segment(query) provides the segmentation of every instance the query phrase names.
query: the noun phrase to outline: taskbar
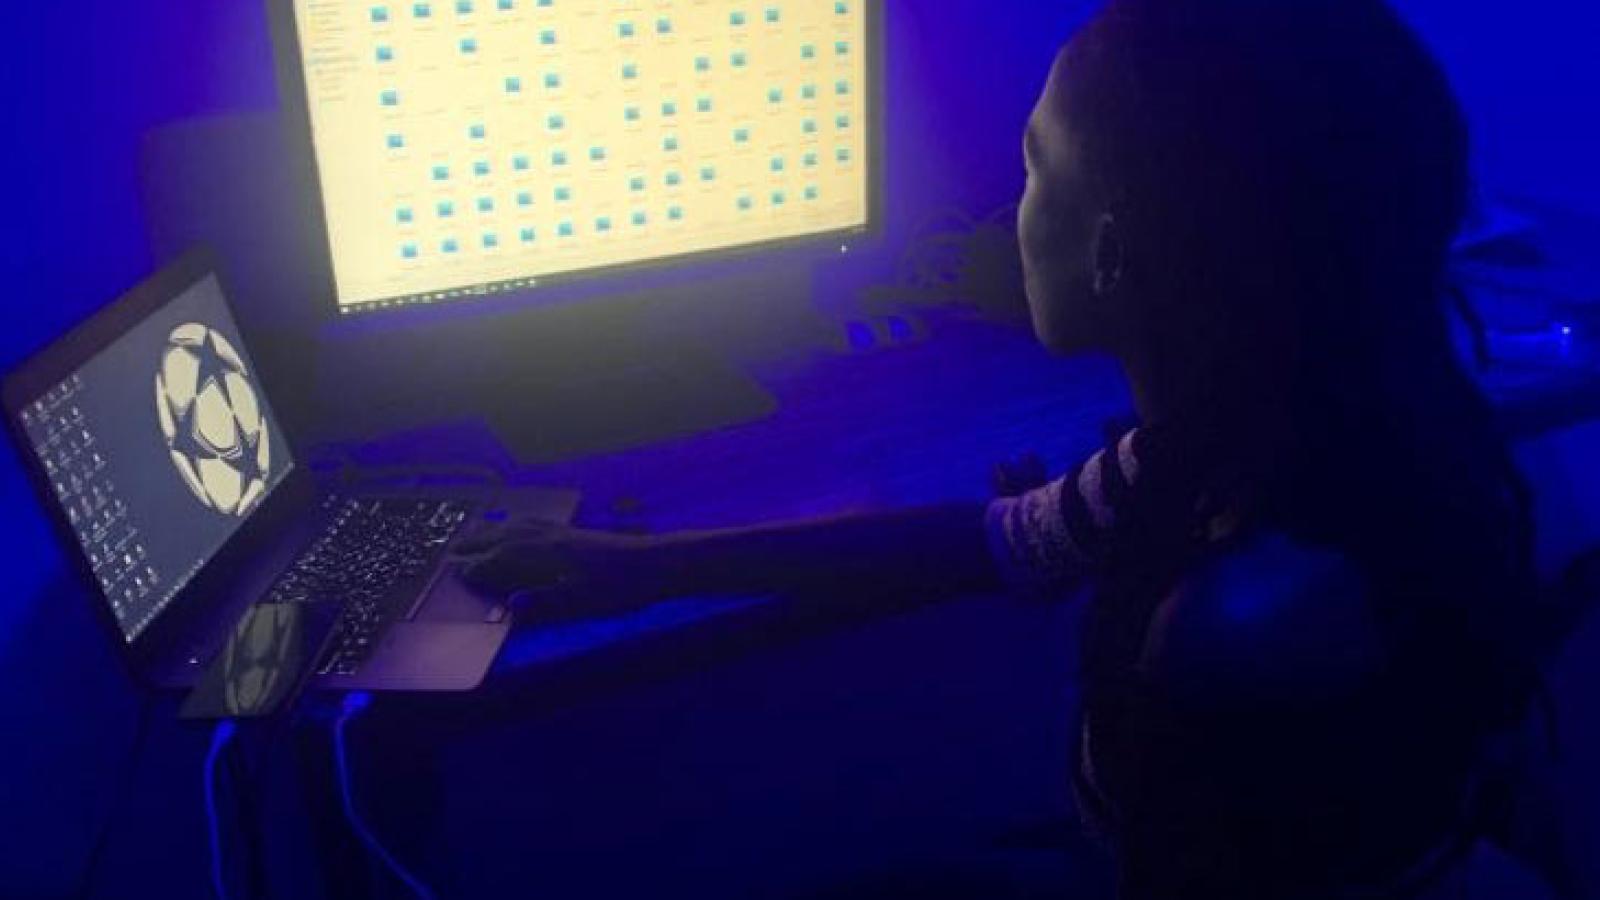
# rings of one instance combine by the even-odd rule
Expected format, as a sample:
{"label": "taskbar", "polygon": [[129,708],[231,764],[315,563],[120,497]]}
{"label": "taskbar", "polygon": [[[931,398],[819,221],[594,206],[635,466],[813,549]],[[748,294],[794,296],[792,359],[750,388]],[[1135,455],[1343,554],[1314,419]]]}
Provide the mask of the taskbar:
{"label": "taskbar", "polygon": [[523,277],[445,290],[421,292],[371,300],[340,303],[340,313],[347,315],[389,309],[478,298],[532,289],[540,286],[541,278]]}
{"label": "taskbar", "polygon": [[838,253],[849,253],[853,239],[872,234],[871,224],[855,224],[829,231],[662,257],[645,259],[595,268],[579,269],[536,277],[520,277],[442,290],[421,292],[371,300],[341,301],[337,304],[342,315],[354,315],[396,308],[442,303],[518,292],[556,284],[564,284],[685,263],[694,260],[709,262],[782,249],[812,246],[827,247],[838,241]]}

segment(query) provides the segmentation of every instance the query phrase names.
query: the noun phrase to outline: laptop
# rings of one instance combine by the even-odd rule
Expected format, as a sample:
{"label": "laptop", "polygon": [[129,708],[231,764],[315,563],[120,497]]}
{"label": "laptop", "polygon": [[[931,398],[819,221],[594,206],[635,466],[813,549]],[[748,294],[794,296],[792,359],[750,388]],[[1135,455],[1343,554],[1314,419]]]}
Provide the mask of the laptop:
{"label": "laptop", "polygon": [[230,308],[222,279],[209,252],[190,253],[97,314],[19,368],[2,384],[6,419],[25,466],[96,602],[98,615],[136,678],[156,687],[193,688],[239,630],[290,620],[261,610],[318,609],[331,624],[327,645],[305,659],[308,687],[384,691],[464,691],[478,687],[508,635],[512,619],[505,603],[473,593],[458,578],[450,547],[476,530],[512,514],[567,522],[578,503],[572,492],[462,486],[389,488],[338,492],[319,488],[278,419]]}

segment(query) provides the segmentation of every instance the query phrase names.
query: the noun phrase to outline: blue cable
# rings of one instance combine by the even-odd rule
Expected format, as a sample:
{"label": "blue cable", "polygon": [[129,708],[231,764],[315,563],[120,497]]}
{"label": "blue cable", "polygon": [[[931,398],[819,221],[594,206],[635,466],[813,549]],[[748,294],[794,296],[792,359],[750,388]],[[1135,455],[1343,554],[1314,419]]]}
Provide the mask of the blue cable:
{"label": "blue cable", "polygon": [[354,693],[346,696],[341,713],[336,721],[334,729],[335,752],[344,810],[351,825],[367,848],[377,857],[422,900],[432,900],[433,895],[430,889],[401,865],[383,846],[360,817],[354,802],[348,766],[345,739],[345,727],[350,719],[370,705],[371,695],[363,693]]}
{"label": "blue cable", "polygon": [[224,876],[219,818],[217,811],[215,794],[216,764],[221,754],[233,737],[238,727],[233,720],[222,720],[216,727],[206,760],[204,787],[210,839],[212,886],[219,900],[228,900]]}

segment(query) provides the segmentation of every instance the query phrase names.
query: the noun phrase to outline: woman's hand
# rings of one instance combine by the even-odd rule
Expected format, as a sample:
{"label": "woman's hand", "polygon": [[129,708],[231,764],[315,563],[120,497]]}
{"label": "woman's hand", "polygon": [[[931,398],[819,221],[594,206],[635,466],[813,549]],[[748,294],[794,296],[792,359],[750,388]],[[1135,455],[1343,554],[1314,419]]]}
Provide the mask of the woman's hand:
{"label": "woman's hand", "polygon": [[501,526],[462,541],[454,551],[463,558],[462,577],[471,588],[488,596],[527,601],[525,613],[540,621],[560,621],[621,614],[669,595],[663,552],[651,537],[578,529],[546,522],[524,521]]}
{"label": "woman's hand", "polygon": [[653,537],[584,530],[542,522],[518,522],[466,539],[455,551],[464,558],[463,578],[476,589],[495,598],[526,597],[529,615],[545,621],[614,616],[671,596],[781,594],[817,602],[863,605],[875,596],[886,599],[885,609],[898,608],[908,595],[928,599],[995,592],[1004,586],[989,551],[982,503],[955,503],[939,506],[705,531],[689,531]]}

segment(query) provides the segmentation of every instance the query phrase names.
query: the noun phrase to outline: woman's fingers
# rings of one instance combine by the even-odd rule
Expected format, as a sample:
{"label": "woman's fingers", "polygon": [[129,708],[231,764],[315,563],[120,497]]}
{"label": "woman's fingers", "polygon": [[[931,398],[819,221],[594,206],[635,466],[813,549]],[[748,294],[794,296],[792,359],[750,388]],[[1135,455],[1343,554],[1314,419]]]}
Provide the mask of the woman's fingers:
{"label": "woman's fingers", "polygon": [[512,574],[498,556],[486,556],[464,564],[459,571],[459,577],[473,591],[486,596],[505,596],[517,590]]}
{"label": "woman's fingers", "polygon": [[467,556],[481,554],[493,549],[501,544],[504,539],[506,528],[502,525],[496,525],[479,530],[457,542],[451,547],[451,552],[458,555]]}
{"label": "woman's fingers", "polygon": [[503,595],[521,590],[544,589],[565,583],[571,579],[570,567],[546,547],[534,544],[518,543],[499,543],[463,567],[461,576],[468,586],[481,593]]}
{"label": "woman's fingers", "polygon": [[537,521],[516,521],[491,525],[463,538],[452,547],[452,552],[458,555],[469,556],[486,553],[513,543],[533,542],[541,539],[550,540],[563,531],[565,527]]}

